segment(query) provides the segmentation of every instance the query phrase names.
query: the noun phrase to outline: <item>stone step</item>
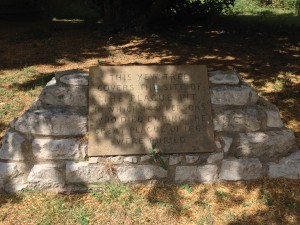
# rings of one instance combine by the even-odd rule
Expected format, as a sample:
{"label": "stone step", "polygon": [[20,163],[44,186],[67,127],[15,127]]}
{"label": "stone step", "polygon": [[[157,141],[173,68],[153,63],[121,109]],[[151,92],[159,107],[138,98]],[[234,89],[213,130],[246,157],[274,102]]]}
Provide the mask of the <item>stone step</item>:
{"label": "stone step", "polygon": [[[52,106],[69,107],[87,107],[88,103],[88,89],[87,85],[83,86],[62,86],[58,85],[55,81],[51,80],[47,85],[40,94],[39,99],[41,101],[42,105]],[[77,81],[73,79],[67,79],[67,77],[65,82],[74,83],[78,82]],[[62,79],[70,75],[67,75],[60,78],[61,79]]]}
{"label": "stone step", "polygon": [[22,133],[35,135],[52,136],[81,136],[87,134],[87,116],[70,110],[51,109],[53,110],[41,109],[43,110],[29,110],[14,122],[14,129]]}

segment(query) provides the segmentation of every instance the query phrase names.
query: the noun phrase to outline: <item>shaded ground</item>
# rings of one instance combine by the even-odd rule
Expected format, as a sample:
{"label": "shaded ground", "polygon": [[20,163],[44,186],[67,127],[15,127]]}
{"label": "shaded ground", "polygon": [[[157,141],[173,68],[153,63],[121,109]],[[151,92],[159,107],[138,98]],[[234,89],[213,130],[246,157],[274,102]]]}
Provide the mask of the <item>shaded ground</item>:
{"label": "shaded ground", "polygon": [[268,225],[291,224],[295,225],[300,223],[300,181],[278,180],[267,181],[263,181],[232,183],[188,185],[189,184],[171,185],[156,183],[145,185],[126,186],[114,184],[101,186],[96,190],[86,194],[62,195],[33,192],[28,191],[17,195],[0,195],[0,224],[83,224],[168,224],[230,225],[244,224],[259,225],[264,224]]}
{"label": "shaded ground", "polygon": [[8,23],[0,22],[0,125],[2,133],[9,122],[32,104],[41,89],[51,77],[55,71],[78,68],[86,70],[91,66],[96,65],[163,64],[206,64],[210,70],[225,70],[232,69],[237,71],[257,89],[261,94],[278,106],[285,124],[295,132],[299,144],[300,132],[300,33],[299,25],[287,24],[278,24],[279,20],[274,20],[274,24],[267,21],[263,22],[261,18],[239,21],[227,19],[223,21],[211,21],[198,25],[181,25],[149,32],[139,28],[131,28],[127,30],[118,31],[111,27],[104,27],[100,25],[87,25],[72,21]]}

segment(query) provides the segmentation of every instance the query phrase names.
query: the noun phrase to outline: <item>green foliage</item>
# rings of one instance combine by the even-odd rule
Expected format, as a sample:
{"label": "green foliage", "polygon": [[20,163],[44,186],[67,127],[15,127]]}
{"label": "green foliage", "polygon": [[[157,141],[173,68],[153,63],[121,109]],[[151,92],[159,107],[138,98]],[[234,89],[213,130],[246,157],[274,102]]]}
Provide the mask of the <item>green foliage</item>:
{"label": "green foliage", "polygon": [[188,184],[181,184],[180,187],[181,189],[185,189],[188,193],[192,193],[192,189],[190,185]]}
{"label": "green foliage", "polygon": [[168,166],[161,156],[160,153],[155,150],[155,149],[157,145],[156,141],[151,143],[151,148],[149,149],[150,153],[150,157],[151,157],[150,161],[157,162],[158,162],[161,167],[165,170],[168,170]]}

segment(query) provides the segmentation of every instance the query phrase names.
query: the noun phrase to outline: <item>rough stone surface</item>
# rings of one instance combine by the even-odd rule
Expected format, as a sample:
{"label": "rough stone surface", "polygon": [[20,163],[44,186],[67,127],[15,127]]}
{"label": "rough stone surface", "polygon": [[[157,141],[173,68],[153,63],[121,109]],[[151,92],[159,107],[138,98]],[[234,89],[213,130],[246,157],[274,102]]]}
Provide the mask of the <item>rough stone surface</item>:
{"label": "rough stone surface", "polygon": [[283,127],[283,123],[280,118],[279,112],[274,110],[265,110],[267,117],[267,126],[270,127],[275,127],[279,128]]}
{"label": "rough stone surface", "polygon": [[2,146],[0,149],[0,159],[15,160],[24,160],[24,156],[22,150],[23,144],[25,141],[25,139],[20,135],[16,133],[7,131],[4,137],[3,141]]}
{"label": "rough stone surface", "polygon": [[136,162],[138,161],[136,156],[129,156],[124,158],[124,162],[134,163],[138,163]]}
{"label": "rough stone surface", "polygon": [[63,136],[64,135],[85,135],[87,131],[87,116],[82,115],[80,114],[65,110],[36,110],[32,111],[27,111],[22,117],[18,118],[15,124],[15,129],[20,132],[29,134],[40,135],[51,135],[55,136],[59,135]]}
{"label": "rough stone surface", "polygon": [[[250,100],[251,87],[246,86],[236,87],[221,86],[217,86],[212,88],[211,89],[211,100],[212,104],[219,105],[236,105],[240,106],[248,104]],[[254,100],[251,102],[254,103]]]}
{"label": "rough stone surface", "polygon": [[219,150],[222,146],[221,143],[219,141],[215,141],[216,146]]}
{"label": "rough stone surface", "polygon": [[260,132],[248,133],[243,133],[239,134],[240,138],[240,142],[237,148],[237,155],[245,157],[262,157],[266,159],[273,159],[279,156],[287,155],[287,153],[296,149],[295,138],[293,132],[287,129],[283,129],[285,130],[273,131]]}
{"label": "rough stone surface", "polygon": [[185,158],[187,163],[195,163],[199,158],[199,156],[197,155],[186,155]]}
{"label": "rough stone surface", "polygon": [[179,183],[184,182],[205,182],[214,181],[217,177],[217,169],[218,169],[216,165],[206,165],[204,166],[178,166],[176,167],[175,178],[175,182]]}
{"label": "rough stone surface", "polygon": [[107,157],[107,161],[109,161],[113,163],[114,164],[120,164],[124,162],[124,156],[115,156],[113,157]]}
{"label": "rough stone surface", "polygon": [[226,152],[228,152],[230,148],[233,141],[233,138],[227,136],[223,136],[222,138],[224,143],[223,151]]}
{"label": "rough stone surface", "polygon": [[107,168],[103,165],[92,164],[88,164],[88,162],[78,162],[67,161],[66,168],[66,179],[68,183],[100,183],[111,180],[110,179],[109,168]]}
{"label": "rough stone surface", "polygon": [[254,158],[249,158],[251,159],[223,159],[220,174],[219,176],[221,180],[228,180],[232,181],[241,180],[246,180],[257,179],[261,177],[262,175],[262,165],[259,160]]}
{"label": "rough stone surface", "polygon": [[162,168],[158,166],[150,165],[140,165],[136,166],[122,166],[117,169],[117,175],[121,182],[126,183],[134,181],[143,181],[148,180],[154,178],[163,178],[167,177],[167,171]]}
{"label": "rough stone surface", "polygon": [[170,166],[178,164],[183,160],[183,156],[179,155],[181,156],[177,155],[171,155],[169,158],[169,165],[172,165]]}
{"label": "rough stone surface", "polygon": [[91,164],[97,164],[99,161],[99,157],[89,157],[88,159],[88,163]]}
{"label": "rough stone surface", "polygon": [[296,151],[298,152],[293,153],[287,157],[283,158],[279,163],[269,163],[268,165],[269,167],[268,172],[268,176],[271,178],[278,178],[280,177],[292,179],[300,179],[300,151]]}
{"label": "rough stone surface", "polygon": [[4,163],[0,162],[0,190],[3,189],[6,191],[13,192],[19,191],[27,187],[26,183],[25,174],[26,169],[24,164],[18,163]]}
{"label": "rough stone surface", "polygon": [[54,85],[49,85],[44,88],[39,97],[40,101],[45,104],[55,106],[63,106],[82,107],[86,107],[88,103],[87,102],[88,97],[87,88],[75,87],[65,87]]}
{"label": "rough stone surface", "polygon": [[142,163],[148,163],[151,158],[149,155],[143,155],[145,156],[141,156],[140,161]]}
{"label": "rough stone surface", "polygon": [[258,131],[261,127],[261,123],[257,109],[253,107],[249,107],[245,109],[225,110],[219,113],[215,113],[214,120],[214,127],[215,131]]}
{"label": "rough stone surface", "polygon": [[213,71],[208,73],[209,75],[209,79],[210,83],[215,84],[224,84],[235,85],[239,84],[239,79],[236,73],[237,72],[231,71]]}
{"label": "rough stone surface", "polygon": [[60,78],[60,82],[68,85],[81,86],[88,86],[89,82],[89,78],[88,73],[72,73],[74,74],[65,75]]}
{"label": "rough stone surface", "polygon": [[53,164],[37,164],[39,165],[35,165],[31,170],[28,177],[28,182],[31,183],[39,183],[39,185],[48,184],[59,184],[63,185],[65,183],[64,176],[62,170],[59,165]]}
{"label": "rough stone surface", "polygon": [[224,153],[214,153],[216,154],[211,154],[207,159],[207,163],[212,164],[223,159],[224,157]]}
{"label": "rough stone surface", "polygon": [[80,141],[77,139],[48,139],[36,138],[38,139],[33,139],[32,144],[32,149],[34,156],[38,159],[78,159],[80,158],[80,154],[79,147]]}

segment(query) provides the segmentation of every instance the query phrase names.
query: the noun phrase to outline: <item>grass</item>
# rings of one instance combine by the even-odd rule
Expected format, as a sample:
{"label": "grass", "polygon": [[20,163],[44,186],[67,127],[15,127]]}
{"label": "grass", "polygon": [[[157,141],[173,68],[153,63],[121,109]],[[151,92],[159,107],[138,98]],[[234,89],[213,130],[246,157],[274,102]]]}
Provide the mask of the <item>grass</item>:
{"label": "grass", "polygon": [[[157,183],[138,185],[106,184],[98,186],[96,191],[84,194],[63,195],[29,191],[12,195],[8,194],[0,195],[0,224],[78,224],[82,225],[91,224],[217,224],[296,224],[300,223],[300,192],[299,187],[300,181],[282,180],[262,181],[215,184],[207,184],[189,185],[194,190],[190,193],[180,185],[172,185]],[[207,202],[206,207],[198,202]]]}

